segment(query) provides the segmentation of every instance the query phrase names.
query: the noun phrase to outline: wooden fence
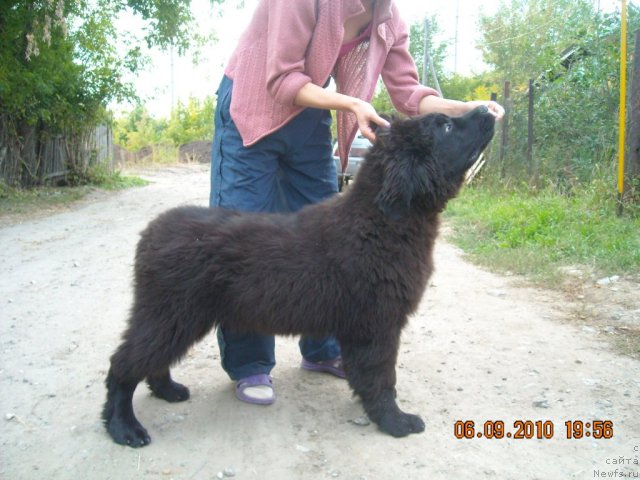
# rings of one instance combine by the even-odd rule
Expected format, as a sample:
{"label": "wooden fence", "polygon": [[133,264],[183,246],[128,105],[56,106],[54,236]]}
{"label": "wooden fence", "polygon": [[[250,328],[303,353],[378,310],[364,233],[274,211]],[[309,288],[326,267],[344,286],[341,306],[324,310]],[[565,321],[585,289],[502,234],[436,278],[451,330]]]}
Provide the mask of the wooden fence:
{"label": "wooden fence", "polygon": [[65,134],[51,134],[45,129],[38,126],[13,124],[9,118],[0,115],[0,181],[10,186],[25,187],[55,183],[70,183],[72,175],[84,176],[90,167],[101,164],[109,170],[113,169],[113,136],[110,127],[103,125],[84,131]]}

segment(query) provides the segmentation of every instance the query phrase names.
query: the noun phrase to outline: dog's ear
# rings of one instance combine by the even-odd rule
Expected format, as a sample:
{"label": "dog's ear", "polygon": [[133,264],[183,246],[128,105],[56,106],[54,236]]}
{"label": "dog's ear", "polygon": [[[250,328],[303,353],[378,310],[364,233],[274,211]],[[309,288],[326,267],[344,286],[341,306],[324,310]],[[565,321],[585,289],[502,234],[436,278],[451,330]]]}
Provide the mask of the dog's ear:
{"label": "dog's ear", "polygon": [[390,123],[390,124],[400,118],[398,114],[390,113],[382,112],[384,113],[380,113],[380,117],[381,117]]}
{"label": "dog's ear", "polygon": [[[372,130],[376,136],[376,142],[382,140],[390,134],[390,127],[383,127],[375,123],[370,124]],[[396,118],[395,116],[381,112],[380,117],[382,118],[391,124]]]}
{"label": "dog's ear", "polygon": [[430,188],[428,164],[410,156],[408,157],[390,159],[384,166],[384,177],[381,189],[375,199],[375,204],[386,216],[396,221],[405,218],[409,213],[413,199],[417,196],[427,194]]}

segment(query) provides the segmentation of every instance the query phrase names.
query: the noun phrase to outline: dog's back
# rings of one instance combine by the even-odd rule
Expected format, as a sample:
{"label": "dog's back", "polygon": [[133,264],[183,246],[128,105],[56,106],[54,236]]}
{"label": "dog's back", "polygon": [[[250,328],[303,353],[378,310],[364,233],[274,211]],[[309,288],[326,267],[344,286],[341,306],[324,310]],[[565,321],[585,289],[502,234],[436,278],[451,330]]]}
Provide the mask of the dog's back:
{"label": "dog's back", "polygon": [[[265,333],[299,333],[290,331],[296,323],[297,317],[286,313],[293,310],[290,303],[311,301],[314,289],[323,287],[317,280],[318,269],[325,268],[316,236],[297,225],[298,215],[244,213],[221,208],[179,207],[163,214],[152,222],[142,233],[137,249],[135,268],[135,294],[132,323],[155,323],[157,328],[172,330],[186,325],[197,330],[198,337],[215,325],[224,325],[239,331],[250,330]],[[280,315],[280,328],[274,328],[268,317]],[[255,317],[265,319],[263,328]]]}

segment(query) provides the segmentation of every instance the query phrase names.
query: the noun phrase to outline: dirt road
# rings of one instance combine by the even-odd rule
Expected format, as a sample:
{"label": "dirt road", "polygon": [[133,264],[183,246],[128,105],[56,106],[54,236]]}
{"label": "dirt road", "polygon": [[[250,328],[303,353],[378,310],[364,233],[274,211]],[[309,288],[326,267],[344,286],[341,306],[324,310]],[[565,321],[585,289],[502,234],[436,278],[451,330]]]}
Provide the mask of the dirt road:
{"label": "dirt road", "polygon": [[[112,444],[99,419],[108,359],[119,340],[131,301],[131,270],[138,233],[154,215],[177,204],[207,204],[208,174],[204,167],[187,166],[143,173],[151,185],[116,193],[97,193],[64,212],[3,227],[0,232],[0,479],[215,479],[392,479],[545,479],[640,478],[640,362],[619,355],[593,331],[563,321],[568,311],[560,294],[514,286],[513,281],[476,268],[465,261],[459,251],[441,240],[436,251],[437,270],[420,308],[403,335],[398,368],[398,397],[402,409],[421,414],[428,426],[425,433],[398,440],[379,433],[375,427],[353,424],[363,412],[343,380],[300,370],[296,340],[278,339],[278,364],[273,373],[278,397],[276,404],[267,408],[242,404],[234,398],[233,385],[220,368],[214,335],[196,347],[175,371],[175,378],[191,388],[192,398],[183,404],[169,404],[152,397],[142,384],[136,392],[134,407],[153,439],[151,446],[137,450]],[[580,439],[568,439],[565,422],[592,422],[612,420],[612,439],[597,439],[599,426]],[[525,423],[523,433],[535,438],[515,439],[518,421],[544,421],[546,439],[537,439],[538,428]],[[453,429],[457,421],[475,420],[472,439],[457,439]],[[506,435],[501,439],[478,438],[492,427],[488,421],[504,421]]]}

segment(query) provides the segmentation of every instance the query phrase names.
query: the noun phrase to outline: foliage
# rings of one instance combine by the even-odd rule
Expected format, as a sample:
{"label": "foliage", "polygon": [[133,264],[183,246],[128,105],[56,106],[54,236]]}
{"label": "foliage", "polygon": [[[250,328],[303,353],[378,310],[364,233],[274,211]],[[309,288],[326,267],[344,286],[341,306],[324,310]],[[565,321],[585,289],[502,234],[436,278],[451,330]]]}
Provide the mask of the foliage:
{"label": "foliage", "polygon": [[0,50],[3,54],[0,66],[0,111],[18,120],[34,124],[39,121],[58,126],[61,130],[72,120],[74,113],[80,121],[91,120],[96,113],[94,92],[101,90],[88,83],[84,68],[74,61],[74,35],[67,35],[67,18],[76,12],[69,7],[61,11],[57,3],[55,9],[47,5],[33,2],[20,2],[11,8],[3,6],[0,12]]}
{"label": "foliage", "polygon": [[448,98],[465,101],[474,100],[489,100],[492,93],[496,93],[500,91],[492,73],[487,74],[482,74],[471,77],[463,76],[458,74],[454,74],[443,78],[442,83],[443,94]]}
{"label": "foliage", "polygon": [[582,39],[592,25],[594,16],[593,3],[589,0],[512,0],[501,3],[500,8],[493,16],[481,16],[480,25],[483,37],[480,47],[486,63],[493,65],[498,73],[515,84],[523,84],[530,78],[536,78],[550,66],[556,63],[564,50]]}
{"label": "foliage", "polygon": [[[493,73],[482,74],[472,77],[467,77],[455,74],[449,75],[445,73],[443,65],[450,44],[445,41],[436,41],[437,35],[441,32],[435,15],[428,19],[429,31],[427,42],[430,58],[433,63],[435,72],[445,97],[460,100],[468,100],[489,99],[492,92],[499,92],[496,77]],[[410,36],[409,51],[415,62],[419,76],[423,77],[423,72],[425,37],[425,21],[410,24]],[[385,88],[380,84],[377,93],[371,103],[378,112],[394,112],[394,107]],[[432,76],[428,70],[426,82],[423,78],[421,83],[435,87]]]}
{"label": "foliage", "polygon": [[[143,40],[147,47],[167,48],[172,45],[181,54],[197,39],[193,31],[189,0],[20,0],[0,3],[0,117],[3,122],[3,141],[9,145],[10,167],[2,176],[28,186],[42,181],[38,146],[52,136],[63,138],[65,144],[79,145],[88,132],[98,124],[110,122],[105,106],[112,101],[136,100],[135,90],[125,79],[135,74],[145,65],[146,59],[139,41],[121,40],[115,23],[121,14],[137,17],[142,21]],[[87,174],[85,162],[78,159],[76,155],[68,155],[71,174],[82,176]],[[224,0],[211,0],[211,4],[219,4]]]}
{"label": "foliage", "polygon": [[215,101],[213,97],[207,97],[201,101],[191,97],[185,105],[179,101],[168,119],[156,119],[150,116],[143,106],[138,105],[130,112],[117,119],[114,123],[114,138],[116,143],[130,151],[138,151],[144,147],[162,144],[175,147],[197,140],[211,140],[213,136],[213,118],[215,107]]}
{"label": "foliage", "polygon": [[103,119],[105,106],[109,101],[135,98],[135,91],[122,80],[126,72],[134,73],[145,63],[139,46],[132,46],[124,55],[117,51],[116,44],[118,32],[114,25],[117,16],[127,10],[142,17],[148,23],[145,39],[148,45],[164,48],[172,44],[183,50],[190,44],[190,0],[95,0],[42,0],[34,2],[22,0],[0,6],[0,48],[3,54],[0,66],[0,101],[2,113],[8,114],[19,122],[25,121],[32,125],[42,121],[53,131],[62,131],[69,127],[91,124]]}
{"label": "foliage", "polygon": [[8,186],[0,180],[0,220],[15,215],[21,215],[40,210],[45,210],[55,208],[59,205],[65,205],[69,203],[80,199],[89,192],[89,187],[84,186],[75,188],[42,187],[35,189],[20,189]]}
{"label": "foliage", "polygon": [[167,121],[163,119],[158,120],[151,117],[145,108],[141,105],[137,105],[133,110],[124,116],[115,119],[113,127],[114,141],[117,144],[130,151],[137,151],[149,145],[160,143],[167,129]]}
{"label": "foliage", "polygon": [[71,187],[57,187],[47,186],[27,189],[10,187],[0,179],[0,217],[29,214],[37,211],[48,210],[67,205],[82,198],[95,187],[110,190],[116,190],[146,185],[150,182],[138,177],[123,175],[119,172],[111,172],[100,165],[91,168],[87,177],[83,180],[82,184]]}
{"label": "foliage", "polygon": [[186,105],[179,101],[171,113],[167,129],[167,136],[175,146],[179,146],[195,140],[212,140],[213,136],[213,123],[215,107],[215,101],[213,97],[209,96],[202,101],[190,97]]}
{"label": "foliage", "polygon": [[134,176],[124,175],[119,171],[112,172],[100,165],[97,165],[90,169],[87,178],[87,184],[108,190],[117,190],[148,185],[149,182],[139,177]]}
{"label": "foliage", "polygon": [[608,187],[613,175],[603,175],[595,181],[569,195],[563,195],[551,190],[538,191],[525,186],[513,188],[479,186],[465,189],[460,197],[449,205],[446,216],[454,225],[454,241],[471,254],[479,262],[498,270],[530,275],[541,280],[550,281],[557,273],[559,267],[570,265],[586,265],[603,274],[640,273],[640,236],[636,235],[640,227],[640,211],[630,218],[620,218],[615,215],[615,197]]}
{"label": "foliage", "polygon": [[[529,178],[541,185],[550,185],[567,192],[579,184],[593,180],[597,166],[608,168],[612,164],[617,146],[616,137],[618,116],[620,13],[606,14],[595,11],[592,2],[585,0],[528,0],[513,0],[502,4],[496,15],[482,18],[483,41],[481,45],[485,61],[494,66],[494,78],[512,81],[512,101],[507,105],[509,118],[509,141],[504,163],[492,171],[518,178]],[[535,80],[533,165],[527,165],[528,79]],[[629,37],[640,25],[640,9],[632,4],[629,9]]]}

